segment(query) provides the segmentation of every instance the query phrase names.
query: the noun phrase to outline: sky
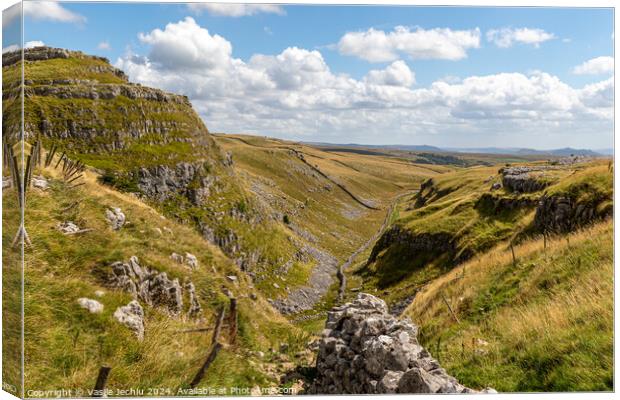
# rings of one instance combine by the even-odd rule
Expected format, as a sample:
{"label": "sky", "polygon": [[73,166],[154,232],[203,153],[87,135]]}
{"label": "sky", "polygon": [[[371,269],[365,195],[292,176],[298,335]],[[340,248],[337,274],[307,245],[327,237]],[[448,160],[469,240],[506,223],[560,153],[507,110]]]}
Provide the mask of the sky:
{"label": "sky", "polygon": [[[612,8],[541,8],[372,6],[324,6],[240,4],[74,3],[24,2],[24,46],[45,45],[76,50],[107,57],[133,81],[188,96],[211,132],[244,133],[307,141],[374,144],[425,144],[448,147],[524,147],[544,149],[566,147],[600,149],[613,147],[614,45]],[[6,10],[3,15],[3,52],[17,45],[19,18]]]}

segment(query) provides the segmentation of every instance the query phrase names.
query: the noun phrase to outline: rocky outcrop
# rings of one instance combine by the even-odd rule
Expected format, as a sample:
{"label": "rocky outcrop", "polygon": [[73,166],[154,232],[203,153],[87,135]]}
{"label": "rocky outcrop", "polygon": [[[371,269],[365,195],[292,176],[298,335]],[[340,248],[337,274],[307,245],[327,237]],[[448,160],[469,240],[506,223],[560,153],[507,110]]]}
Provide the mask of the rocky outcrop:
{"label": "rocky outcrop", "polygon": [[126,217],[120,208],[116,207],[112,207],[114,208],[106,209],[105,215],[108,222],[110,226],[113,230],[120,230],[126,221]]}
{"label": "rocky outcrop", "polygon": [[[543,171],[547,168],[542,166],[538,167],[518,166],[520,167],[509,167],[501,169],[500,172],[502,175],[502,183],[503,187],[513,192],[520,193],[530,193],[542,190],[551,184],[549,181],[544,179]],[[535,176],[533,172],[540,172]]]}
{"label": "rocky outcrop", "polygon": [[286,297],[274,300],[270,303],[283,314],[291,314],[306,311],[312,309],[325,295],[333,282],[333,275],[338,269],[338,262],[335,257],[328,253],[309,245],[303,245],[300,253],[313,258],[317,263],[314,267],[306,285],[291,290]]}
{"label": "rocky outcrop", "polygon": [[[116,262],[111,265],[111,272],[106,277],[108,285],[114,287],[122,289],[132,294],[134,298],[152,306],[165,308],[172,315],[177,316],[184,310],[183,303],[183,298],[184,292],[178,279],[170,279],[165,272],[161,272],[140,265],[137,257],[132,256],[127,263],[121,262]],[[199,304],[191,304],[192,303],[199,303],[193,290],[191,290],[190,297],[190,314],[195,313],[192,309],[195,310],[200,308]],[[190,286],[186,283],[186,289]]]}
{"label": "rocky outcrop", "polygon": [[[36,61],[60,58],[69,58],[72,54],[83,54],[80,52],[73,52],[63,49],[40,46],[30,49],[24,51],[24,60],[29,61]],[[22,51],[20,50],[4,53],[2,59],[3,68],[4,67],[17,63],[22,59]]]}
{"label": "rocky outcrop", "polygon": [[475,204],[476,209],[487,214],[494,215],[498,215],[504,212],[509,212],[520,209],[535,207],[538,203],[537,199],[525,197],[507,197],[500,195],[495,195],[488,193],[483,193]]}
{"label": "rocky outcrop", "polygon": [[134,300],[124,306],[117,308],[113,315],[115,319],[133,331],[139,340],[143,340],[145,331],[144,318],[144,310],[138,301]]}
{"label": "rocky outcrop", "polygon": [[43,84],[38,81],[36,86],[26,86],[24,90],[24,95],[27,96],[35,95],[40,96],[52,96],[61,99],[74,99],[107,100],[116,98],[120,96],[135,100],[137,99],[165,103],[176,103],[191,107],[188,97],[165,92],[161,90],[140,86],[133,84],[101,84],[89,81],[61,80],[44,81]]}
{"label": "rocky outcrop", "polygon": [[411,256],[441,253],[455,253],[456,251],[452,236],[446,233],[415,233],[398,225],[394,225],[387,230],[383,234],[375,244],[368,259],[367,264],[374,263],[381,252],[389,247],[396,245],[402,246]]}
{"label": "rocky outcrop", "polygon": [[182,162],[172,166],[161,165],[149,168],[141,168],[138,173],[138,187],[143,194],[154,200],[163,201],[176,194],[184,194],[193,204],[200,205],[209,196],[211,187],[215,181],[214,177],[205,174],[204,166],[202,162],[192,163]]}
{"label": "rocky outcrop", "polygon": [[[541,232],[551,232],[560,233],[572,231],[598,220],[613,216],[613,207],[610,197],[603,196],[595,198],[588,202],[580,202],[572,196],[566,194],[562,195],[543,196],[539,201],[534,219],[534,225],[537,230]],[[605,201],[609,202],[607,207],[601,206]]]}
{"label": "rocky outcrop", "polygon": [[77,301],[80,306],[81,307],[87,310],[91,313],[101,313],[103,310],[104,306],[99,301],[87,298],[79,298]]}
{"label": "rocky outcrop", "polygon": [[420,189],[414,197],[415,202],[408,207],[409,210],[416,209],[423,207],[431,202],[435,201],[453,192],[457,188],[450,187],[439,189],[432,178],[429,178],[421,184]]}
{"label": "rocky outcrop", "polygon": [[389,314],[385,302],[371,295],[361,293],[354,302],[333,308],[328,314],[326,325],[319,343],[319,350],[316,363],[316,379],[308,385],[307,392],[311,394],[378,394],[401,393],[471,393],[475,391],[464,386],[446,372],[430,354],[417,340],[418,328],[408,320],[399,320]]}

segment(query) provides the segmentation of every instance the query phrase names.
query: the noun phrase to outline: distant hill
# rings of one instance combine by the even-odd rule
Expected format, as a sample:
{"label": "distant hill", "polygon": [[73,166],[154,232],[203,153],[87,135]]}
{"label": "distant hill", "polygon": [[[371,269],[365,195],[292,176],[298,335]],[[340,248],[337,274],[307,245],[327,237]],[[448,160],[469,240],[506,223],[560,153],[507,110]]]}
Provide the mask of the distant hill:
{"label": "distant hill", "polygon": [[566,148],[556,149],[540,150],[528,148],[510,148],[488,147],[484,148],[453,148],[445,149],[445,151],[464,153],[478,153],[495,154],[518,155],[543,155],[558,156],[562,157],[574,155],[596,157],[604,154],[587,149],[582,149]]}
{"label": "distant hill", "polygon": [[415,151],[418,152],[446,152],[446,150],[435,146],[425,145],[373,145],[350,143],[344,144],[321,142],[304,142],[302,143],[314,146],[327,147],[331,147],[340,146],[348,148],[380,149],[393,150]]}
{"label": "distant hill", "polygon": [[321,147],[333,147],[352,149],[398,150],[403,151],[434,153],[446,153],[450,152],[463,153],[495,154],[508,155],[522,155],[520,156],[532,155],[536,156],[545,155],[563,157],[574,155],[595,157],[605,155],[613,155],[613,149],[604,149],[598,150],[566,148],[539,150],[541,149],[509,147],[490,147],[468,148],[441,148],[436,146],[426,145],[402,145],[398,144],[392,145],[372,145],[351,143],[345,144],[341,144],[322,142],[302,142],[306,144]]}

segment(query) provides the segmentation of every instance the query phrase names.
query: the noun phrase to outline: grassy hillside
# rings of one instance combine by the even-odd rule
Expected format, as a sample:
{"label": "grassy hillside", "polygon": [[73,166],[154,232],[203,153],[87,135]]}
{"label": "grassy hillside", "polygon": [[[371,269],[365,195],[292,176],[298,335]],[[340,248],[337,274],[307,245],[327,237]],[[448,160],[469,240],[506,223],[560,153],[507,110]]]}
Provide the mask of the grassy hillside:
{"label": "grassy hillside", "polygon": [[[50,188],[45,191],[35,188],[29,189],[26,224],[33,245],[26,248],[25,301],[26,389],[82,389],[93,386],[100,366],[108,365],[112,367],[108,388],[186,387],[206,357],[212,334],[208,332],[179,334],[180,330],[213,326],[217,309],[229,303],[223,292],[224,287],[239,299],[239,335],[237,345],[225,347],[203,381],[205,385],[246,386],[275,384],[273,374],[267,374],[263,364],[266,360],[256,356],[258,350],[267,353],[284,343],[288,343],[288,355],[304,349],[308,338],[292,326],[271,307],[238,268],[217,248],[209,244],[191,228],[164,217],[157,211],[130,195],[122,194],[98,183],[95,174],[87,172],[82,186],[71,188],[60,178],[57,170],[49,168],[42,172],[49,179]],[[138,341],[132,332],[113,318],[114,310],[132,300],[129,293],[108,287],[97,272],[108,268],[113,261],[125,261],[132,256],[137,256],[141,264],[166,272],[172,278],[189,279],[195,284],[203,312],[199,318],[193,319],[186,316],[171,317],[160,307],[145,306],[145,321],[146,331],[144,341]],[[112,230],[105,219],[105,209],[120,206],[130,222],[118,231]],[[187,252],[197,255],[199,268],[192,270],[171,260],[172,252],[183,254]],[[93,315],[76,303],[79,297],[95,298],[105,306],[102,313]],[[93,230],[78,235],[65,236],[57,228],[57,224],[71,220],[81,228]],[[3,190],[3,203],[10,206],[14,200],[14,190]],[[16,254],[4,251],[4,265],[16,264]],[[14,229],[3,229],[3,243],[10,243]],[[231,275],[238,276],[237,284],[225,278]],[[94,293],[99,290],[105,293],[101,298]]]}
{"label": "grassy hillside", "polygon": [[[376,244],[366,264],[356,270],[364,281],[364,287],[383,289],[386,295],[393,300],[410,295],[427,282],[447,272],[456,265],[492,248],[500,242],[511,241],[515,243],[547,230],[550,235],[556,227],[543,225],[555,219],[571,221],[575,217],[574,230],[584,223],[611,215],[612,177],[607,160],[587,163],[553,166],[537,179],[545,179],[548,185],[545,189],[529,193],[516,193],[509,188],[501,186],[502,176],[498,167],[473,167],[438,176],[424,183],[419,192],[401,201],[393,225]],[[557,198],[568,199],[570,211],[592,209],[590,219],[571,214],[554,216],[559,209],[539,210],[538,220],[536,216],[539,201],[544,198],[550,203]],[[548,166],[546,163],[530,163],[529,166]],[[500,184],[500,188],[494,190],[490,187],[495,184]],[[548,214],[549,218],[541,218]]]}
{"label": "grassy hillside", "polygon": [[[422,342],[438,357],[443,366],[463,383],[475,387],[491,386],[500,391],[578,391],[613,390],[613,224],[607,221],[566,236],[548,240],[546,250],[542,239],[527,241],[515,247],[517,262],[513,264],[511,253],[504,244],[469,262],[463,264],[425,286],[405,313],[420,325]],[[455,311],[452,316],[446,303]]]}
{"label": "grassy hillside", "polygon": [[[342,260],[371,237],[381,224],[392,199],[397,195],[418,187],[423,180],[451,170],[444,166],[425,166],[394,160],[388,157],[343,153],[326,152],[306,145],[273,139],[240,135],[214,135],[216,141],[223,149],[232,152],[236,170],[244,179],[245,186],[278,213],[280,218],[286,218],[291,229],[309,233],[320,247],[327,250]],[[337,185],[342,185],[350,194]]]}
{"label": "grassy hillside", "polygon": [[[290,231],[280,218],[275,220],[255,196],[240,184],[230,159],[217,145],[186,97],[172,94],[128,82],[123,72],[111,66],[106,59],[63,49],[36,48],[27,50],[24,68],[26,98],[24,106],[26,132],[31,143],[40,139],[46,149],[57,148],[57,155],[65,153],[73,160],[82,162],[98,171],[100,182],[124,192],[134,194],[166,216],[193,228],[205,238],[218,246],[246,272],[260,278],[255,284],[270,297],[285,296],[286,284],[277,289],[271,284],[274,277],[290,278],[290,286],[299,285],[318,261],[310,256],[298,254],[306,240]],[[19,73],[22,62],[3,65],[5,80]],[[9,124],[5,124],[5,143],[14,140],[7,132]],[[8,85],[4,93],[9,96],[15,88]],[[282,273],[279,268],[290,263],[290,267]]]}

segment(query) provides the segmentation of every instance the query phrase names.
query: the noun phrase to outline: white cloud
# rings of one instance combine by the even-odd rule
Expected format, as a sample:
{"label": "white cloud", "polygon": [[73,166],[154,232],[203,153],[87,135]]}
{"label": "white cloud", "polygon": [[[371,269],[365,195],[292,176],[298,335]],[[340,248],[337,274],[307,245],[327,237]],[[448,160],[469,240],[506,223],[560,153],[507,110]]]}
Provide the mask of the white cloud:
{"label": "white cloud", "polygon": [[17,44],[12,44],[2,48],[2,53],[12,52],[15,51],[20,50],[20,46]]}
{"label": "white cloud", "polygon": [[260,13],[268,13],[280,15],[284,15],[285,11],[281,6],[269,4],[242,4],[220,3],[194,3],[188,4],[188,8],[195,13],[199,14],[206,10],[209,14],[217,16],[238,17],[254,15]]}
{"label": "white cloud", "polygon": [[39,1],[35,2],[23,2],[24,16],[39,20],[47,20],[56,22],[71,23],[76,23],[81,24],[86,22],[86,18],[65,8],[56,2],[54,1]]}
{"label": "white cloud", "polygon": [[539,47],[541,43],[557,38],[553,33],[549,33],[541,29],[524,27],[515,29],[511,28],[494,29],[487,31],[486,35],[487,41],[494,43],[498,47],[505,48],[512,47],[515,43],[532,45],[535,47]]}
{"label": "white cloud", "polygon": [[342,141],[345,136],[347,141],[366,142],[412,142],[414,137],[442,134],[465,138],[473,135],[502,136],[512,144],[515,138],[531,135],[530,141],[541,142],[536,135],[546,138],[556,135],[576,135],[593,132],[606,138],[613,132],[613,80],[608,80],[578,90],[561,81],[558,77],[537,70],[528,74],[508,73],[436,81],[427,87],[414,88],[415,75],[403,60],[397,60],[382,69],[373,69],[360,79],[331,71],[320,51],[290,47],[275,55],[256,54],[246,61],[232,57],[232,45],[229,41],[202,28],[191,17],[138,36],[150,50],[145,57],[129,52],[114,64],[125,71],[131,80],[189,96],[194,106],[213,132],[244,132],[300,139]]}
{"label": "white cloud", "polygon": [[587,74],[591,75],[608,74],[613,73],[614,69],[614,58],[609,56],[601,56],[589,60],[573,68],[573,73],[579,75],[583,75]]}
{"label": "white cloud", "polygon": [[21,14],[21,5],[22,4],[18,3],[2,11],[3,23],[3,28],[9,27],[8,26],[19,18]]}
{"label": "white cloud", "polygon": [[413,59],[434,59],[457,60],[466,58],[468,49],[480,47],[480,32],[478,28],[470,30],[452,30],[448,28],[437,28],[426,30],[419,27],[414,30],[403,26],[397,26],[391,33],[371,28],[364,32],[348,32],[340,40],[337,47],[341,54],[355,56],[371,62],[384,62],[397,60],[400,54],[406,55]]}
{"label": "white cloud", "polygon": [[106,51],[111,50],[111,46],[109,42],[107,41],[101,41],[97,46],[98,49],[101,50]]}
{"label": "white cloud", "polygon": [[228,66],[224,65],[231,59],[232,46],[228,41],[219,35],[212,35],[205,29],[200,27],[193,18],[188,17],[177,23],[168,23],[164,30],[156,29],[146,34],[140,32],[139,37],[140,41],[151,46],[149,57],[151,61],[166,68],[175,69],[183,68],[196,69],[209,69]]}
{"label": "white cloud", "polygon": [[25,43],[24,46],[27,49],[37,47],[45,46],[45,43],[41,41],[29,41]]}
{"label": "white cloud", "polygon": [[415,82],[415,74],[407,65],[404,61],[399,60],[394,62],[384,70],[372,70],[367,74],[366,81],[371,84],[411,87]]}
{"label": "white cloud", "polygon": [[[45,46],[44,42],[40,41],[29,41],[24,44],[24,48],[27,49],[35,47],[44,46]],[[10,52],[20,50],[20,46],[17,44],[12,44],[8,46],[7,46],[2,49],[2,53]]]}

